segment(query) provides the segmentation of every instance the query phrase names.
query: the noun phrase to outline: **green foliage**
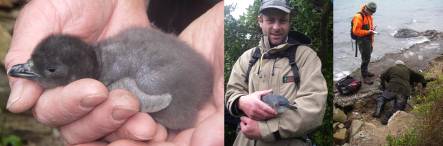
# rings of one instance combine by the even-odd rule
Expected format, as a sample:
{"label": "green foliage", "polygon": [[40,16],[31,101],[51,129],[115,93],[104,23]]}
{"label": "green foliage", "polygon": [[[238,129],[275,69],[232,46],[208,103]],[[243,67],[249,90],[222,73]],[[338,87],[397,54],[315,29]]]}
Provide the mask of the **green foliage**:
{"label": "green foliage", "polygon": [[[311,47],[316,51],[322,62],[322,72],[327,82],[329,94],[328,95],[327,106],[324,117],[322,126],[313,133],[313,141],[319,146],[331,145],[333,143],[332,136],[332,83],[332,15],[332,4],[330,0],[289,0],[294,12],[296,12],[291,14],[291,29],[304,33],[312,39]],[[224,72],[225,86],[229,78],[232,67],[240,55],[246,50],[257,46],[262,34],[261,30],[258,25],[257,18],[259,14],[260,0],[255,0],[253,4],[249,7],[244,15],[240,16],[238,20],[234,19],[230,13],[233,9],[233,6],[225,6],[224,22],[225,36],[225,65]],[[225,145],[232,145],[233,141],[229,141],[235,138],[235,127],[230,127],[226,124],[225,129]]]}
{"label": "green foliage", "polygon": [[407,132],[407,133],[396,138],[390,135],[388,135],[386,139],[388,144],[388,146],[416,146],[418,143],[420,139],[418,134],[417,130],[413,129]]}
{"label": "green foliage", "polygon": [[443,128],[443,85],[441,84],[443,81],[443,75],[439,75],[435,81],[428,83],[428,87],[426,89],[426,95],[416,96],[412,102],[415,104],[412,112],[418,117],[420,124],[416,124],[416,125],[413,129],[398,137],[387,136],[387,141],[389,146],[394,146],[425,145],[423,146],[432,145],[440,145],[443,141],[441,138],[443,135],[443,131],[440,130]]}
{"label": "green foliage", "polygon": [[8,135],[1,138],[1,146],[22,146],[23,144],[21,138],[15,135]]}

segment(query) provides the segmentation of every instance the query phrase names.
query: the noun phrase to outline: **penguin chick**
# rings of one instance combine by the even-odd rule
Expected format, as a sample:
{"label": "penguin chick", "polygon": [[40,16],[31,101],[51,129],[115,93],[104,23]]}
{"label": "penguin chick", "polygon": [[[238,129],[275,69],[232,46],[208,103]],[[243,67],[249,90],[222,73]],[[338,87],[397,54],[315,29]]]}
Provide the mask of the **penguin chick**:
{"label": "penguin chick", "polygon": [[276,110],[279,115],[288,109],[293,109],[293,110],[297,109],[297,107],[289,102],[288,99],[282,96],[278,95],[274,95],[268,94],[269,95],[262,96],[261,99],[264,102],[275,110]]}
{"label": "penguin chick", "polygon": [[204,58],[187,45],[179,40],[174,36],[155,30],[147,28],[130,28],[108,39],[95,44],[88,44],[76,37],[62,34],[50,35],[38,44],[27,63],[13,66],[8,72],[9,76],[26,78],[37,82],[46,89],[64,85],[82,78],[93,78],[102,82],[110,89],[123,88],[129,90],[140,99],[142,112],[148,112],[155,120],[169,129],[178,130],[193,127],[196,119],[198,110],[209,98],[212,94],[213,77],[212,68]]}

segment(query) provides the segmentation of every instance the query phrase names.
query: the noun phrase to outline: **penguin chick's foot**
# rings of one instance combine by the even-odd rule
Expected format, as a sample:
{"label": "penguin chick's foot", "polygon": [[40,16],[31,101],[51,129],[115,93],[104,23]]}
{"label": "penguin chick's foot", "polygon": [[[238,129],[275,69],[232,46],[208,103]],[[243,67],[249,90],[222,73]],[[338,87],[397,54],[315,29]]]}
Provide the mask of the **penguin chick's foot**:
{"label": "penguin chick's foot", "polygon": [[172,96],[170,93],[166,93],[155,95],[151,95],[147,94],[139,89],[135,80],[127,77],[128,78],[123,78],[115,82],[112,83],[107,87],[111,90],[120,88],[128,90],[139,98],[141,105],[141,111],[144,112],[150,113],[157,112],[168,107],[172,100]]}

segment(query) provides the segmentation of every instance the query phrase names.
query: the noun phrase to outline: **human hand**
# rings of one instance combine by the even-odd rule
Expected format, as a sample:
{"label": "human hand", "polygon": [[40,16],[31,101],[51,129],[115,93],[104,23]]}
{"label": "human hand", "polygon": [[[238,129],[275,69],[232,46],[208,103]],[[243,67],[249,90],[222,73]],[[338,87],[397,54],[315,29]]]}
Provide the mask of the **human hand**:
{"label": "human hand", "polygon": [[[50,126],[59,128],[62,136],[68,144],[75,144],[93,141],[103,137],[109,141],[125,138],[136,140],[144,140],[162,137],[153,134],[163,129],[155,123],[149,115],[138,112],[139,101],[129,92],[119,90],[108,92],[105,86],[96,80],[88,79],[80,80],[59,88],[44,91],[40,86],[29,80],[9,77],[11,92],[6,109],[16,113],[25,111],[33,107],[34,116],[41,122]],[[16,22],[11,47],[5,59],[5,64],[8,69],[15,64],[26,62],[35,46],[44,38],[50,34],[57,33],[63,33],[75,35],[88,42],[94,42],[111,36],[128,27],[135,26],[148,26],[149,22],[145,13],[146,9],[144,0],[123,1],[111,0],[100,0],[94,1],[82,0],[72,1],[52,0],[48,1],[42,0],[32,0],[22,10]]]}
{"label": "human hand", "polygon": [[[111,143],[108,145],[115,146],[123,145],[128,146],[153,146],[157,145],[162,146],[173,146],[178,145],[182,146],[193,145],[223,145],[224,141],[224,128],[223,91],[223,51],[224,47],[223,32],[223,2],[220,2],[193,22],[180,34],[179,38],[189,44],[198,52],[203,55],[208,62],[213,66],[214,78],[213,95],[210,102],[203,107],[199,112],[198,121],[195,127],[181,131],[169,131],[167,141],[154,141],[144,142],[125,139],[123,140],[118,140]],[[101,143],[95,142],[90,145],[106,145],[106,143]],[[154,136],[157,137],[162,137],[161,133],[160,136]]]}
{"label": "human hand", "polygon": [[240,118],[241,122],[240,121],[241,131],[247,138],[252,139],[260,139],[261,137],[260,130],[258,124],[258,122],[252,119],[243,116],[243,117]]}
{"label": "human hand", "polygon": [[264,90],[262,91],[257,91],[251,94],[244,96],[240,97],[238,102],[238,106],[249,118],[260,121],[265,120],[276,117],[277,116],[277,112],[272,108],[261,100],[261,96],[263,96],[272,92],[272,90]]}
{"label": "human hand", "polygon": [[[155,126],[148,114],[134,113],[129,109],[124,115],[129,117],[124,120],[113,123],[109,127],[105,123],[110,121],[94,121],[75,125],[79,121],[91,121],[86,119],[97,119],[101,114],[90,115],[93,113],[105,113],[117,108],[105,103],[118,103],[119,98],[115,99],[111,96],[113,92],[109,93],[88,85],[96,80],[78,81],[75,86],[70,84],[57,90],[50,90],[43,92],[42,88],[33,82],[22,79],[9,78],[12,91],[8,103],[8,109],[13,112],[22,112],[34,106],[34,114],[38,120],[48,125],[60,128],[63,136],[68,144],[88,142],[92,139],[105,136],[105,140],[110,141],[125,138],[129,138],[123,141],[152,139],[157,140],[165,140],[166,130],[160,125]],[[76,35],[89,42],[97,41],[113,35],[130,26],[148,26],[149,22],[146,17],[144,1],[98,1],[90,2],[85,0],[63,3],[56,0],[51,1],[53,6],[40,12],[42,7],[46,7],[47,1],[35,0],[29,3],[22,11],[16,25],[14,36],[10,51],[5,61],[8,69],[15,64],[26,62],[36,44],[46,36],[52,33],[67,33]],[[223,80],[222,76],[223,62],[223,44],[223,14],[223,6],[222,2],[197,20],[184,31],[180,37],[204,55],[214,66],[216,81],[214,88],[214,98],[212,106],[207,106],[200,112],[198,128],[183,131],[169,139],[184,144],[183,140],[189,143],[201,142],[223,144],[223,133],[222,117],[223,97]],[[107,93],[108,97],[95,101],[91,108],[79,111],[81,104],[86,98],[88,94],[71,100],[65,101],[70,95],[66,95],[61,90],[69,91],[76,87],[89,87],[92,93]],[[37,106],[46,103],[58,103],[68,104],[74,108],[49,109],[45,106]],[[98,124],[102,124],[97,127],[105,132],[95,131],[91,133],[78,132]],[[122,106],[131,109],[138,109],[138,100],[133,103]],[[157,129],[153,137],[145,128]],[[98,105],[103,104],[106,108],[100,112]],[[73,12],[81,6],[82,13]],[[47,94],[52,95],[47,98],[39,97]],[[208,137],[207,132],[217,133]],[[205,29],[201,28],[206,24],[211,24]],[[216,128],[212,128],[213,123],[218,123]],[[121,95],[130,96],[129,91]],[[43,20],[36,22],[30,22],[30,20]],[[52,96],[61,96],[66,98],[56,98]],[[214,33],[206,33],[210,29]],[[208,41],[207,37],[214,37]],[[83,137],[88,135],[94,135],[91,137]],[[82,125],[90,125],[88,126],[78,127]],[[202,35],[203,33],[212,35]],[[96,141],[91,143],[98,144]],[[102,84],[97,83],[104,88]],[[107,127],[99,127],[103,125]],[[72,128],[64,128],[66,126]]]}

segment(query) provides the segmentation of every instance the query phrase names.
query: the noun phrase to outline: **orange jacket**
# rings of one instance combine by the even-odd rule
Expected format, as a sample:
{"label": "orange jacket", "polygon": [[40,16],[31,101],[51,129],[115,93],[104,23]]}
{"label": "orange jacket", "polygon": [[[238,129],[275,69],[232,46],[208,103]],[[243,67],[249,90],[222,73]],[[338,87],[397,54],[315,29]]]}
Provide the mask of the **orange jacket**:
{"label": "orange jacket", "polygon": [[[369,33],[369,30],[374,30],[373,19],[371,15],[365,15],[364,10],[363,12],[364,6],[362,6],[360,13],[356,13],[352,21],[353,25],[352,31],[355,36],[362,37],[369,37],[371,41],[372,44],[374,35]],[[363,27],[367,24],[366,28]],[[361,12],[362,14],[362,15],[360,14]],[[364,19],[362,17],[363,15]]]}

